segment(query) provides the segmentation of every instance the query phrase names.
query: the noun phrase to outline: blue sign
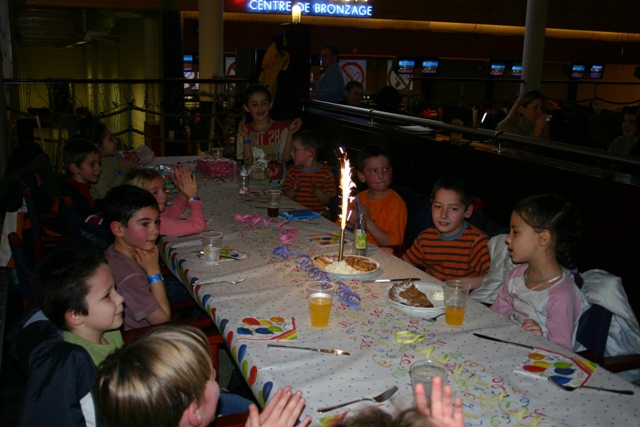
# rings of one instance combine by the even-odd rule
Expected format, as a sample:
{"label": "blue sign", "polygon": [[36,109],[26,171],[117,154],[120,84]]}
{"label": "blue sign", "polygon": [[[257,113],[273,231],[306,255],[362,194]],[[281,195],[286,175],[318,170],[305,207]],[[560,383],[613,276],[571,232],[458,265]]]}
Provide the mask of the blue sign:
{"label": "blue sign", "polygon": [[279,14],[291,14],[291,5],[297,4],[301,7],[302,15],[309,15],[332,16],[360,18],[368,18],[372,17],[372,6],[364,4],[343,3],[307,2],[297,2],[274,0],[249,0],[247,6],[248,12]]}

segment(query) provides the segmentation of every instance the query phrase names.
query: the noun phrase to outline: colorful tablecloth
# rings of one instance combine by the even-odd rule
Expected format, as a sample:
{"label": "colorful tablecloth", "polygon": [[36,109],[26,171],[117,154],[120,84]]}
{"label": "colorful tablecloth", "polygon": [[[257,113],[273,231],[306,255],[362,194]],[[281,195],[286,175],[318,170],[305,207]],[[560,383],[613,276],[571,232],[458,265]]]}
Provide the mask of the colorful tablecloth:
{"label": "colorful tablecloth", "polygon": [[[282,246],[281,238],[287,229],[295,228],[296,238],[287,247],[290,251],[311,255],[338,252],[337,226],[322,218],[285,224],[280,220],[268,221],[263,199],[259,196],[260,186],[253,185],[256,197],[251,200],[239,197],[237,184],[201,177],[199,187],[210,229],[224,232],[223,245],[247,255],[243,260],[223,260],[216,266],[203,265],[196,252],[200,249],[198,236],[161,239],[161,252],[171,269],[193,292],[218,325],[240,369],[260,402],[265,402],[278,388],[288,385],[302,391],[307,402],[303,415],[311,415],[314,425],[325,425],[334,419],[376,405],[388,410],[410,406],[413,402],[409,371],[411,363],[430,357],[444,362],[455,394],[463,399],[465,419],[468,426],[490,425],[555,426],[638,426],[640,422],[640,394],[627,396],[591,390],[562,391],[543,378],[533,375],[528,366],[548,367],[545,362],[554,363],[546,353],[483,340],[471,334],[476,332],[556,352],[567,357],[561,366],[565,375],[578,377],[586,371],[566,361],[577,356],[542,337],[520,331],[518,326],[475,301],[468,303],[464,326],[448,327],[441,316],[434,324],[411,316],[390,305],[383,296],[388,284],[363,283],[360,279],[343,278],[339,280],[360,297],[360,305],[354,308],[334,298],[329,328],[317,329],[310,326],[304,283],[311,280],[307,257],[284,257],[273,250]],[[381,269],[369,277],[419,277],[427,283],[439,284],[431,276],[376,248],[370,255],[381,264]],[[589,385],[631,390],[632,385],[602,369],[586,363]],[[362,402],[322,415],[315,409],[362,397],[374,397],[395,383],[400,390],[385,403]],[[350,357],[287,349],[266,348],[271,337],[283,344],[338,349],[350,352]],[[425,335],[425,340],[414,345],[396,343],[396,333],[403,331]],[[255,213],[264,218],[257,225],[234,221],[234,215]],[[198,281],[239,280],[243,282],[199,285]],[[283,198],[283,208],[300,208],[294,201]],[[328,235],[325,241],[312,236]],[[245,339],[252,334],[261,340]]]}

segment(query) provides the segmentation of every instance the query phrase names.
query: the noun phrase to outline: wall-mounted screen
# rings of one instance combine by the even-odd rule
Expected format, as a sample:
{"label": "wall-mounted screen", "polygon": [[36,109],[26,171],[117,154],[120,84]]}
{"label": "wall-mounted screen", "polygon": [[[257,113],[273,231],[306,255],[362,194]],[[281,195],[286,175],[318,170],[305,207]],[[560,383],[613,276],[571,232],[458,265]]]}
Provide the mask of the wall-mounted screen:
{"label": "wall-mounted screen", "polygon": [[438,60],[436,59],[428,59],[422,61],[422,75],[433,75],[437,74],[438,64]]}
{"label": "wall-mounted screen", "polygon": [[514,77],[521,77],[522,75],[522,63],[520,62],[516,62],[518,63],[513,63],[511,67],[511,76]]}
{"label": "wall-mounted screen", "polygon": [[504,76],[504,74],[506,66],[504,62],[491,62],[490,71],[490,76],[495,77],[499,77]]}
{"label": "wall-mounted screen", "polygon": [[604,70],[604,65],[602,64],[594,64],[591,66],[590,73],[590,78],[593,79],[602,79]]}
{"label": "wall-mounted screen", "polygon": [[413,75],[414,71],[415,64],[415,60],[413,59],[398,59],[398,74],[405,75]]}
{"label": "wall-mounted screen", "polygon": [[586,67],[584,64],[572,64],[570,78],[575,79],[579,79],[584,77],[584,75]]}
{"label": "wall-mounted screen", "polygon": [[185,72],[194,70],[193,69],[193,55],[183,55],[183,68]]}

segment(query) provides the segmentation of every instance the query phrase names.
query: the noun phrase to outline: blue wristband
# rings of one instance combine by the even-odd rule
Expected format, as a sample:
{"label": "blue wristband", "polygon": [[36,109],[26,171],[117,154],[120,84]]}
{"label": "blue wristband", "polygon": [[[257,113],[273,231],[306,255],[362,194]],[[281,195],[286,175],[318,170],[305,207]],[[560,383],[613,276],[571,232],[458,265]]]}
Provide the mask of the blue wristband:
{"label": "blue wristband", "polygon": [[147,277],[149,285],[160,281],[163,281],[163,276],[160,274],[155,274]]}
{"label": "blue wristband", "polygon": [[125,176],[126,175],[125,172],[121,171],[119,171],[118,170],[117,175],[121,176]]}
{"label": "blue wristband", "polygon": [[251,139],[247,139],[243,140],[244,144],[247,145],[251,144]]}
{"label": "blue wristband", "polygon": [[201,200],[200,197],[196,196],[193,197],[189,199],[188,198],[188,202],[191,202],[195,200],[199,201]]}
{"label": "blue wristband", "polygon": [[351,232],[353,232],[354,228],[355,227],[347,226],[349,225],[345,226],[345,230]]}

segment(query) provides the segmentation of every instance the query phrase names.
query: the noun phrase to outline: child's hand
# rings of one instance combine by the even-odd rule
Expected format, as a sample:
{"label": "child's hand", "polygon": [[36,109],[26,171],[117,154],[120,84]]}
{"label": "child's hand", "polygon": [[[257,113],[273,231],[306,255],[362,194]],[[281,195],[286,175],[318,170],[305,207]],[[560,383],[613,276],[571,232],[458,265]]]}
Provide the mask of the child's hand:
{"label": "child's hand", "polygon": [[300,129],[302,125],[302,120],[299,118],[295,118],[290,124],[288,128],[288,130],[290,134],[294,134]]}
{"label": "child's hand", "polygon": [[295,176],[293,176],[291,180],[292,189],[297,192],[298,191],[300,190],[300,182],[299,177]]}
{"label": "child's hand", "polygon": [[238,126],[238,134],[244,139],[242,140],[246,140],[250,139],[250,134],[247,124],[246,126],[245,119],[241,120]]}
{"label": "child's hand", "polygon": [[534,125],[534,129],[532,133],[533,136],[536,137],[549,136],[549,126],[551,122],[547,121],[548,115],[544,114],[539,116],[536,121]]}
{"label": "child's hand", "polygon": [[196,178],[191,170],[185,169],[183,165],[179,165],[179,166],[173,169],[175,177],[174,183],[181,193],[187,200],[198,195],[198,191]]}
{"label": "child's hand", "polygon": [[138,154],[133,152],[125,156],[119,155],[117,156],[119,165],[119,170],[126,173],[138,166],[140,161]]}
{"label": "child's hand", "polygon": [[[245,427],[291,427],[295,425],[301,412],[305,405],[305,401],[302,397],[301,392],[292,393],[290,387],[286,387],[284,390],[279,389],[271,400],[267,405],[262,413],[258,413],[258,409],[255,405],[251,404],[249,408],[249,417],[246,423]],[[311,422],[311,418],[308,416],[297,425],[301,427],[305,427]]]}
{"label": "child's hand", "polygon": [[464,418],[462,410],[462,399],[456,398],[452,406],[452,390],[450,385],[445,386],[442,394],[442,381],[441,377],[435,377],[432,383],[431,400],[429,408],[424,388],[424,384],[420,383],[416,384],[415,389],[415,393],[416,409],[426,417],[426,421],[425,425],[432,427],[464,427]]}
{"label": "child's hand", "polygon": [[315,177],[312,177],[312,179],[310,187],[310,193],[314,195],[316,195],[316,191],[319,189],[315,184]]}
{"label": "child's hand", "polygon": [[537,335],[538,335],[542,336],[543,334],[542,330],[538,323],[531,319],[526,319],[523,323],[521,329],[521,330],[526,331],[530,331]]}
{"label": "child's hand", "polygon": [[365,223],[370,223],[368,222],[372,221],[369,209],[368,210],[368,205],[364,204],[361,204],[361,212],[365,221]]}
{"label": "child's hand", "polygon": [[143,250],[138,248],[133,248],[133,256],[138,264],[145,272],[149,276],[160,273],[159,259],[159,255],[157,246],[154,246],[152,250],[148,251]]}

